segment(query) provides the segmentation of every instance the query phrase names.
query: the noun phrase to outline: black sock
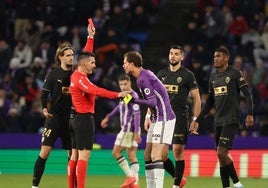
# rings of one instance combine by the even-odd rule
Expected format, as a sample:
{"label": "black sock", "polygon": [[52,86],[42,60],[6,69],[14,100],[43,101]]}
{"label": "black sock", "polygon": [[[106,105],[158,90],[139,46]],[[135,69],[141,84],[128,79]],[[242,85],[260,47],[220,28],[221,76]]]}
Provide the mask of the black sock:
{"label": "black sock", "polygon": [[176,161],[175,168],[175,172],[174,185],[180,185],[181,180],[183,176],[185,167],[185,161],[183,160],[179,160],[181,161]]}
{"label": "black sock", "polygon": [[230,187],[229,177],[228,170],[227,166],[223,166],[225,167],[220,167],[220,175],[222,183],[223,188],[228,187]]}
{"label": "black sock", "polygon": [[169,157],[164,163],[164,167],[165,171],[167,171],[174,179],[175,169],[174,164],[173,163],[170,159]]}
{"label": "black sock", "polygon": [[38,186],[40,182],[42,176],[45,168],[46,159],[44,159],[39,156],[38,157],[35,163],[33,176],[32,185],[34,186]]}
{"label": "black sock", "polygon": [[232,163],[226,166],[228,173],[229,171],[229,176],[230,176],[234,184],[235,183],[239,182],[239,179],[236,172],[233,162]]}

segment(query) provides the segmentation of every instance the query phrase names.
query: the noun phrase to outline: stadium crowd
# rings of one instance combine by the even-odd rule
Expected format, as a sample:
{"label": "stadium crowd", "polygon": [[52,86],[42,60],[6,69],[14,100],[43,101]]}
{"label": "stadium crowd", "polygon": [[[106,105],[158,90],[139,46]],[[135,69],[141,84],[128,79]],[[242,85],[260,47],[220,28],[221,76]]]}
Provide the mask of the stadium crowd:
{"label": "stadium crowd", "polygon": [[[157,21],[157,14],[165,2],[164,0],[82,0],[78,1],[72,0],[42,0],[38,1],[28,0],[1,0],[0,5],[0,132],[13,132],[36,133],[42,129],[44,121],[40,103],[40,92],[46,73],[55,67],[54,58],[56,47],[65,40],[70,41],[74,49],[75,57],[80,53],[85,43],[87,19],[92,16],[96,29],[94,52],[96,53],[97,66],[91,78],[93,82],[102,87],[113,90],[120,90],[117,83],[119,75],[122,71],[123,54],[132,49],[142,52],[142,48],[146,43],[149,32]],[[185,50],[184,66],[188,68],[194,72],[200,87],[202,101],[205,101],[207,89],[208,76],[211,71],[212,52],[220,45],[225,45],[230,49],[232,57],[231,65],[242,71],[245,75],[254,97],[255,109],[254,107],[255,127],[248,129],[241,129],[240,136],[268,136],[268,22],[268,2],[264,1],[245,0],[197,0],[183,23],[174,42],[179,42]],[[101,119],[117,105],[117,101],[112,101],[105,99],[96,99],[96,125],[100,124]],[[212,123],[214,111],[212,110],[200,127],[200,134],[209,135],[212,131]],[[242,110],[245,103],[241,100]],[[97,131],[103,131],[100,127]]]}

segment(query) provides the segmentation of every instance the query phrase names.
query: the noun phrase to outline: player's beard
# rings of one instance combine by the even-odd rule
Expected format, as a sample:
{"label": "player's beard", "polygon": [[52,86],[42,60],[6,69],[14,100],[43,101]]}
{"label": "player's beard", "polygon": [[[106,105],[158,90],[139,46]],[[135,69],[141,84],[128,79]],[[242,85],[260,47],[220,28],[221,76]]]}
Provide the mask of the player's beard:
{"label": "player's beard", "polygon": [[170,61],[170,65],[174,67],[175,66],[177,66],[180,62],[181,61],[177,61],[172,63]]}
{"label": "player's beard", "polygon": [[71,64],[66,64],[66,66],[69,70],[70,69],[74,66]]}

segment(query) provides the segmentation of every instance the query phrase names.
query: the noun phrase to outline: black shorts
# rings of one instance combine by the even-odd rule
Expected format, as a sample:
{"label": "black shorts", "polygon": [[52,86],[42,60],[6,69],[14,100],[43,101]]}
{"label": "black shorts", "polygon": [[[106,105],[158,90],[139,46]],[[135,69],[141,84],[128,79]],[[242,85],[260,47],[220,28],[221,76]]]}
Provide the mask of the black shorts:
{"label": "black shorts", "polygon": [[93,115],[90,113],[80,114],[82,113],[76,113],[74,117],[70,122],[71,136],[72,144],[72,148],[75,149],[84,150],[82,149],[92,150],[93,145],[94,141],[95,124]]}
{"label": "black shorts", "polygon": [[219,146],[224,148],[231,149],[233,144],[233,141],[239,126],[238,124],[230,124],[232,125],[220,126],[215,127],[214,131],[215,139],[216,149]]}
{"label": "black shorts", "polygon": [[187,144],[188,135],[189,123],[188,118],[186,117],[178,117],[177,115],[176,119],[176,123],[175,125],[173,137],[172,144],[179,144],[183,145]]}
{"label": "black shorts", "polygon": [[55,115],[51,118],[46,118],[45,125],[42,134],[42,139],[41,143],[42,145],[54,147],[55,141],[56,143],[57,138],[61,138],[61,142],[62,146],[63,149],[70,150],[71,148],[71,138],[69,126],[69,117],[63,117],[56,115]]}

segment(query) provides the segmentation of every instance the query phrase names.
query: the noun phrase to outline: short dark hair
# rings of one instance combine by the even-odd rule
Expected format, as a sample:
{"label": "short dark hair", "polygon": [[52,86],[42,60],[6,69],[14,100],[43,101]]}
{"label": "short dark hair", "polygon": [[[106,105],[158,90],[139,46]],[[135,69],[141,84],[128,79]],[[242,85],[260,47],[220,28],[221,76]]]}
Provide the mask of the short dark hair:
{"label": "short dark hair", "polygon": [[78,55],[77,60],[78,64],[80,64],[80,62],[84,59],[91,57],[95,57],[95,54],[92,52],[82,51],[84,52],[82,52]]}
{"label": "short dark hair", "polygon": [[129,62],[133,62],[134,64],[134,66],[139,67],[140,67],[144,64],[143,63],[142,57],[140,53],[136,51],[132,51],[125,53],[123,57],[126,58],[127,61]]}
{"label": "short dark hair", "polygon": [[227,56],[230,56],[230,51],[225,47],[220,47],[216,49],[215,52],[220,52]]}
{"label": "short dark hair", "polygon": [[171,44],[170,49],[178,49],[182,51],[183,53],[183,49],[182,46],[178,45],[172,45]]}
{"label": "short dark hair", "polygon": [[123,80],[130,81],[131,81],[131,79],[127,74],[123,74],[119,76],[119,81],[125,81]]}

